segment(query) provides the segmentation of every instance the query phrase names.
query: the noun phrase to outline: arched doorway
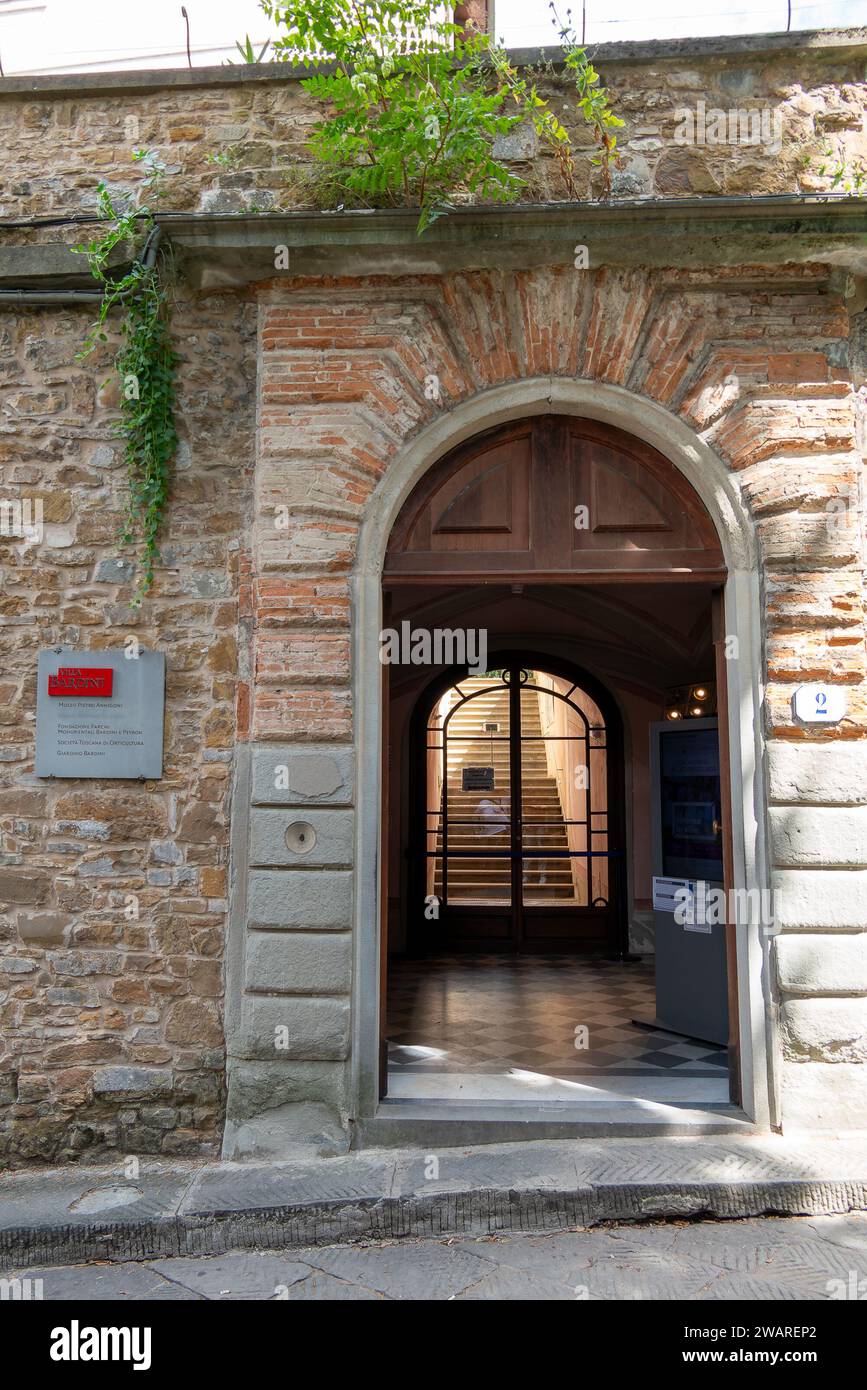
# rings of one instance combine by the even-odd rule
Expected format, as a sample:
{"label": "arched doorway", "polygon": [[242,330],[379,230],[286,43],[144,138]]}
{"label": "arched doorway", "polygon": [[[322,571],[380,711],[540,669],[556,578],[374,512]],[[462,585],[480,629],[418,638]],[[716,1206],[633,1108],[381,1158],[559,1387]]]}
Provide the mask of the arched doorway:
{"label": "arched doorway", "polygon": [[[489,1040],[477,1057],[461,1047],[473,1020],[465,1019],[455,1036],[448,1021],[470,996],[482,1013],[492,991],[514,1023],[506,1036],[494,1025],[506,1089],[516,1067],[525,1076],[550,1056],[555,1084],[608,1095],[612,1067],[625,1069],[637,1099],[695,1094],[723,1101],[725,1038],[688,1038],[655,1014],[650,966],[642,959],[644,993],[630,964],[644,918],[646,949],[655,918],[656,878],[651,892],[651,819],[647,784],[651,722],[663,717],[668,685],[726,692],[719,658],[721,593],[726,571],[719,539],[702,501],[659,451],[614,427],[570,416],[542,415],[500,426],[454,450],[428,471],[407,497],[392,529],[383,575],[384,617],[391,659],[383,666],[392,730],[384,823],[405,828],[386,853],[384,889],[390,904],[384,934],[396,957],[428,954],[438,975],[396,971],[390,1017],[382,1011],[381,1091],[388,1089],[387,1057],[401,1085],[427,1084],[411,1072],[419,1048],[426,1073],[435,1053],[447,1079],[478,1064],[487,1094],[498,1063]],[[522,1015],[523,986],[491,961],[491,953],[541,962],[532,983],[537,1017],[527,1030]],[[588,1058],[575,1059],[575,1040],[565,1024],[577,1000],[594,1021]],[[558,660],[535,657],[527,635],[535,626],[552,631],[551,613],[566,649]],[[474,632],[494,654],[470,671],[455,658]],[[629,703],[631,792],[625,786],[619,712]],[[572,964],[546,977],[541,960],[581,954],[596,961],[592,971]],[[700,810],[679,805],[679,824],[704,833],[707,802]],[[737,1096],[736,1000],[719,1013],[732,1019],[731,1094]],[[714,989],[727,991],[725,954],[734,959],[735,944],[718,936],[723,965]],[[721,792],[711,817],[720,842],[727,817]],[[470,977],[447,953],[472,957]],[[536,997],[539,980],[547,978],[548,1008]],[[414,707],[408,749],[403,727],[408,706]],[[383,953],[383,998],[388,993],[389,964]],[[716,730],[716,709],[698,708]],[[625,839],[628,796],[633,837]],[[602,968],[614,958],[627,975]]]}
{"label": "arched doorway", "polygon": [[[414,715],[411,740],[417,751],[411,825],[416,828],[411,849],[413,873],[408,899],[411,945],[422,951],[434,941],[451,948],[515,951],[603,951],[613,958],[628,954],[625,909],[622,727],[617,705],[599,682],[570,663],[526,651],[493,652],[486,675],[441,676],[423,694]],[[437,903],[435,931],[427,911],[431,902]]]}
{"label": "arched doorway", "polygon": [[[658,643],[660,667],[676,655],[682,634],[648,622],[649,605],[665,617],[671,600],[705,589],[692,608],[714,601],[713,645],[718,665],[726,638],[739,647],[740,659],[731,663],[728,684],[718,685],[720,738],[732,750],[723,777],[728,859],[738,892],[766,888],[769,874],[763,816],[759,600],[760,573],[756,537],[737,479],[687,423],[651,400],[610,384],[547,377],[529,378],[490,389],[447,410],[407,443],[383,476],[361,530],[353,590],[357,606],[356,691],[361,786],[355,910],[353,1090],[364,1135],[379,1135],[381,1031],[386,984],[386,949],[392,925],[393,872],[405,891],[406,865],[391,840],[406,788],[396,787],[392,773],[407,766],[405,729],[391,721],[391,696],[403,675],[380,666],[379,643],[383,626],[400,619],[414,607],[402,601],[411,591],[433,617],[442,618],[435,589],[451,588],[451,598],[464,613],[472,611],[480,593],[545,592],[547,609],[556,610],[567,590],[575,602],[613,614],[620,635],[628,626],[651,654]],[[567,565],[548,570],[521,553],[502,521],[476,552],[500,549],[497,560],[451,562],[446,578],[430,554],[397,561],[411,508],[416,508],[435,470],[442,479],[447,459],[457,463],[516,425],[526,438],[524,426],[543,417],[590,435],[597,428],[636,462],[644,458],[671,499],[680,494],[699,522],[699,532],[688,526],[685,546],[665,545],[665,520],[652,557],[639,536],[633,547],[627,534],[596,547],[610,553],[585,566],[578,552]],[[736,992],[730,1053],[744,1082],[746,1113],[765,1126],[774,1112],[773,1088],[762,1033],[774,1029],[766,989],[767,939],[744,923],[735,932],[740,968],[729,976]],[[523,623],[521,642],[574,660],[575,646],[558,635],[541,642],[536,624]],[[391,1108],[381,1123],[391,1126],[398,1114]],[[616,550],[646,552],[617,560]],[[632,751],[627,730],[627,783]]]}

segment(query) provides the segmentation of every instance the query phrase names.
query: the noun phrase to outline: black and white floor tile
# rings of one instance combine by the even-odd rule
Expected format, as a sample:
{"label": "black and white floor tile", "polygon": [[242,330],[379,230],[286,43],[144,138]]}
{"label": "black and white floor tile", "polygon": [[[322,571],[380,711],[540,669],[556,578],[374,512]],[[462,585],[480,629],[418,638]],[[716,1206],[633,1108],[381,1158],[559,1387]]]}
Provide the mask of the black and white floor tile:
{"label": "black and white floor tile", "polygon": [[444,955],[424,960],[398,960],[390,964],[388,1012],[389,1064],[393,1073],[499,1074],[516,1068],[566,1080],[592,1076],[725,1078],[727,1049],[634,1023],[634,1019],[652,1019],[655,1015],[653,964],[589,961],[573,956]]}

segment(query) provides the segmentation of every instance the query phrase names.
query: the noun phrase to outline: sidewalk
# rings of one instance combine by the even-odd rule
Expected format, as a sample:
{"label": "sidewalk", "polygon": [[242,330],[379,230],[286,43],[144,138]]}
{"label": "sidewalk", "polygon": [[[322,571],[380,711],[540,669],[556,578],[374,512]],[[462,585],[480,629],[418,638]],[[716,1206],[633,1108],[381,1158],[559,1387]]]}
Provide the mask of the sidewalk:
{"label": "sidewalk", "polygon": [[721,1300],[769,1302],[862,1300],[867,1289],[867,1213],[847,1215],[605,1226],[589,1231],[526,1235],[502,1234],[295,1248],[290,1251],[237,1251],[215,1256],[181,1256],[142,1261],[49,1266],[22,1271],[22,1280],[40,1281],[37,1297],[47,1302],[284,1300],[289,1301],[663,1301],[714,1302]]}
{"label": "sidewalk", "polygon": [[712,1217],[728,1219],[769,1214],[818,1215],[867,1210],[867,1135],[855,1138],[802,1141],[769,1136],[555,1141],[438,1150],[364,1150],[332,1157],[315,1157],[306,1149],[294,1160],[240,1163],[139,1161],[137,1174],[126,1176],[124,1159],[111,1166],[16,1170],[0,1175],[0,1269],[81,1263],[94,1260],[132,1261],[259,1249],[275,1250],[407,1237],[548,1232],[651,1219]]}

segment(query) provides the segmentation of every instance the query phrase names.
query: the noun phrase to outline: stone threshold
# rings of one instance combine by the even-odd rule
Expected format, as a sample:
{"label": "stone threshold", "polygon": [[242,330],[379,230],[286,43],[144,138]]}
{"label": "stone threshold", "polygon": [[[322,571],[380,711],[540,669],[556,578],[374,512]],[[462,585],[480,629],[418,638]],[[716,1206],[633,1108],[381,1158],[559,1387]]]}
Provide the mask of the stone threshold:
{"label": "stone threshold", "polygon": [[673,1219],[735,1219],[769,1214],[812,1215],[867,1210],[867,1134],[843,1138],[812,1139],[754,1135],[526,1142],[479,1147],[379,1149],[319,1157],[302,1147],[290,1160],[246,1163],[141,1161],[137,1178],[125,1178],[123,1165],[16,1170],[0,1178],[0,1270],[104,1260],[139,1261],[173,1255],[206,1255],[246,1249],[283,1249],[309,1245],[511,1231],[539,1233],[613,1223]]}
{"label": "stone threshold", "polygon": [[481,1145],[561,1139],[694,1137],[704,1135],[756,1133],[755,1126],[737,1109],[726,1103],[702,1103],[700,1107],[686,1102],[647,1102],[609,1097],[592,1102],[583,1101],[572,1105],[555,1102],[510,1100],[389,1098],[381,1102],[374,1117],[356,1120],[353,1133],[353,1148],[419,1145],[435,1148],[458,1144]]}

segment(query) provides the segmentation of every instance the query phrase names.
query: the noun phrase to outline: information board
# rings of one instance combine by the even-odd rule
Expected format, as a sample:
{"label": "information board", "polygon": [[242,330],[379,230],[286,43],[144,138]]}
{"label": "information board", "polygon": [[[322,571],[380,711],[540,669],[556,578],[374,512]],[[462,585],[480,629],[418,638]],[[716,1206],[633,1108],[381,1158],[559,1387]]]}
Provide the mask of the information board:
{"label": "information board", "polygon": [[39,652],[38,673],[35,775],[62,778],[119,778],[154,779],[162,777],[165,670],[165,654],[138,649],[136,656],[123,650],[80,651],[59,647]]}

